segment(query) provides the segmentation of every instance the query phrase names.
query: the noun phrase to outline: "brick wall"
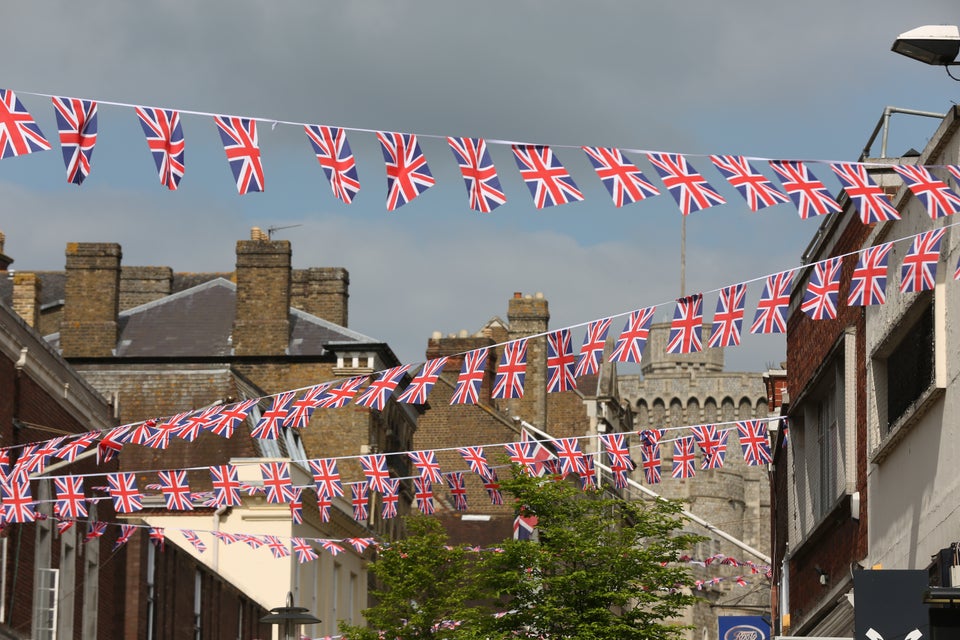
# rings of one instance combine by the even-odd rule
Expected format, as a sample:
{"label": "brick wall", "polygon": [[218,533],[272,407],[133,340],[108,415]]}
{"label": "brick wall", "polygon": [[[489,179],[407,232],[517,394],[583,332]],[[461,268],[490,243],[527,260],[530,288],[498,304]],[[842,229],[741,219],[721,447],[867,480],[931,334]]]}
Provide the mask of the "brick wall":
{"label": "brick wall", "polygon": [[33,273],[18,272],[14,274],[12,308],[30,326],[39,329],[40,321],[40,295],[42,286],[39,277]]}
{"label": "brick wall", "polygon": [[120,245],[113,243],[68,243],[66,250],[66,266],[67,274],[64,315],[61,325],[60,345],[65,357],[110,357],[115,349],[117,340],[117,317],[119,310],[119,290],[120,264],[122,256]]}
{"label": "brick wall", "polygon": [[349,274],[345,268],[325,267],[293,270],[291,284],[291,303],[294,307],[344,327],[348,327]]}
{"label": "brick wall", "polygon": [[125,310],[160,299],[171,294],[173,278],[173,273],[171,267],[133,266],[123,266],[121,270],[119,307],[121,311]]}

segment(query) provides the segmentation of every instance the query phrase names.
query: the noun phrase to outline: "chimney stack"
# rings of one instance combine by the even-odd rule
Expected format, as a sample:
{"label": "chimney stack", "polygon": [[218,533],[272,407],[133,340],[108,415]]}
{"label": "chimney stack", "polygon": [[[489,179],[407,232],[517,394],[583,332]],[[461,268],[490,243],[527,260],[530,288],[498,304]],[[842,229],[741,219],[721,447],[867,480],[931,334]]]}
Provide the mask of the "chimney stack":
{"label": "chimney stack", "polygon": [[110,357],[114,354],[118,337],[119,287],[122,254],[120,245],[116,243],[68,243],[66,250],[66,276],[64,312],[60,335],[60,345],[64,357]]}
{"label": "chimney stack", "polygon": [[290,328],[289,317],[291,281],[291,249],[289,241],[273,241],[261,230],[255,227],[251,231],[251,240],[236,242],[236,310],[232,338],[235,355],[284,355],[288,349]]}
{"label": "chimney stack", "polygon": [[291,306],[343,327],[348,327],[349,275],[347,269],[336,267],[324,267],[293,270],[292,277]]}
{"label": "chimney stack", "polygon": [[41,282],[36,274],[18,272],[13,275],[13,291],[12,302],[13,310],[30,326],[39,330],[40,312],[40,302]]}
{"label": "chimney stack", "polygon": [[[510,410],[514,411],[524,419],[541,428],[546,426],[547,413],[546,392],[546,336],[527,339],[527,367],[524,382],[524,394],[522,399],[509,401]],[[546,333],[550,317],[548,303],[542,293],[524,296],[520,292],[516,292],[508,302],[509,337],[511,341],[534,335]]]}

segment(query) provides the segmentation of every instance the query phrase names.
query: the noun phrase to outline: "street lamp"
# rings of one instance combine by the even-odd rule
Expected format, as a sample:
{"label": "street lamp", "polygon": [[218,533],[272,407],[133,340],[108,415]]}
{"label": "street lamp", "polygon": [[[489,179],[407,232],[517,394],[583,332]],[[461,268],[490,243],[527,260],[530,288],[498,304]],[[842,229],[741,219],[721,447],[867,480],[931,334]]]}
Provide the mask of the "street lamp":
{"label": "street lamp", "polygon": [[960,50],[960,27],[953,25],[926,25],[903,33],[898,36],[891,48],[892,51],[927,64],[948,67],[958,63],[954,62]]}
{"label": "street lamp", "polygon": [[298,640],[300,627],[305,624],[315,624],[322,621],[311,614],[307,608],[293,606],[293,592],[288,592],[286,599],[286,606],[273,608],[270,613],[260,618],[260,622],[278,626],[281,640]]}

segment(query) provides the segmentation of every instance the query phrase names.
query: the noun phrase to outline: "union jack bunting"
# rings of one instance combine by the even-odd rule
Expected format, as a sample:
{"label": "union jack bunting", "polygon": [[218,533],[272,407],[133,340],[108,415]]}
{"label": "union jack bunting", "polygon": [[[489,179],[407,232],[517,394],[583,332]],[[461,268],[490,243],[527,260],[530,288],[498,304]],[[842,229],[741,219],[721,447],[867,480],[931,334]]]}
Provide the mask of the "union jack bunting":
{"label": "union jack bunting", "polygon": [[485,373],[485,369],[489,348],[484,348],[471,351],[465,354],[463,363],[450,404],[477,404],[479,397],[479,392]]}
{"label": "union jack bunting", "polygon": [[693,435],[679,438],[674,443],[672,477],[681,479],[694,477],[695,473],[696,449]]}
{"label": "union jack bunting", "polygon": [[251,437],[256,439],[267,440],[276,440],[279,435],[279,427],[286,419],[290,405],[294,399],[296,392],[290,391],[274,396],[271,407],[263,413],[260,419],[251,432]]}
{"label": "union jack bunting", "polygon": [[504,444],[505,449],[512,462],[522,466],[525,471],[532,475],[539,475],[545,462],[553,459],[555,457],[540,442],[530,439],[525,439],[518,442]]}
{"label": "union jack bunting", "polygon": [[330,518],[330,510],[332,506],[332,501],[330,497],[320,495],[317,498],[317,508],[322,522],[329,522]]}
{"label": "union jack bunting", "polygon": [[311,143],[318,161],[322,168],[330,184],[334,196],[346,204],[350,204],[354,196],[359,192],[360,186],[355,160],[346,137],[345,131],[341,128],[316,125],[305,125],[305,131]]}
{"label": "union jack bunting", "polygon": [[257,404],[260,399],[249,399],[222,408],[218,414],[213,419],[209,427],[211,432],[226,438],[232,438],[236,428],[245,421],[253,406]]}
{"label": "union jack bunting", "polygon": [[570,329],[561,329],[550,333],[547,337],[547,393],[568,391],[576,388],[576,380],[574,374],[576,359],[572,352]]}
{"label": "union jack bunting", "polygon": [[187,479],[187,474],[185,470],[158,471],[158,476],[161,482],[161,491],[164,496],[167,509],[180,511],[193,510],[193,506],[191,502],[191,494]]}
{"label": "union jack bunting", "polygon": [[261,463],[259,466],[263,480],[263,485],[266,492],[266,499],[268,503],[288,503],[295,498],[292,485],[289,467],[289,463],[285,462],[270,462],[268,463]]}
{"label": "union jack bunting", "polygon": [[655,446],[660,442],[665,434],[665,429],[645,429],[639,432],[640,439],[643,446]]}
{"label": "union jack bunting", "polygon": [[214,506],[221,507],[241,505],[240,488],[237,470],[234,465],[227,464],[225,465],[213,466],[209,467],[214,493]]}
{"label": "union jack bunting", "polygon": [[835,257],[814,264],[801,305],[801,310],[814,320],[833,319],[837,318],[837,302],[839,290],[839,280],[841,264],[841,258]]}
{"label": "union jack bunting", "polygon": [[889,220],[900,220],[900,215],[888,200],[882,189],[871,180],[864,165],[851,163],[837,163],[830,166],[839,179],[846,193],[855,204],[859,212],[863,223],[868,224]]}
{"label": "union jack bunting", "polygon": [[534,201],[536,208],[541,209],[583,200],[583,195],[569,174],[549,147],[545,145],[512,145],[515,160],[521,176],[528,188]]}
{"label": "union jack bunting", "polygon": [[585,491],[589,489],[595,489],[597,486],[596,482],[597,478],[597,474],[593,455],[583,456],[584,467],[584,471],[578,474],[580,478],[581,489]]}
{"label": "union jack bunting", "polygon": [[8,475],[10,468],[10,452],[8,448],[0,449],[0,477]]}
{"label": "union jack bunting", "polygon": [[89,523],[88,529],[83,542],[87,542],[102,537],[106,531],[107,522],[93,521]]}
{"label": "union jack bunting", "polygon": [[785,191],[793,201],[802,220],[831,213],[840,213],[842,209],[820,180],[815,177],[802,162],[774,160],[768,163],[778,176]]}
{"label": "union jack bunting", "polygon": [[283,426],[299,429],[305,428],[308,424],[315,409],[318,407],[326,389],[333,384],[328,382],[319,384],[309,388],[303,393],[302,397],[292,402],[287,415],[283,422]]}
{"label": "union jack bunting", "polygon": [[55,504],[60,516],[65,519],[72,520],[87,518],[86,498],[84,494],[84,481],[82,476],[64,476],[54,478],[56,497]]}
{"label": "union jack bunting", "polygon": [[649,196],[659,195],[659,190],[652,184],[646,180],[638,167],[633,163],[617,148],[592,147],[584,146],[582,148],[600,179],[609,192],[616,207],[621,207],[644,199]]}
{"label": "union jack bunting", "polygon": [[758,466],[772,462],[772,458],[767,435],[767,427],[764,421],[752,421],[737,422],[737,429],[745,461],[751,466]]}
{"label": "union jack bunting", "polygon": [[465,480],[463,472],[451,472],[444,474],[444,476],[456,509],[458,511],[467,511],[467,502]]}
{"label": "union jack bunting", "polygon": [[892,169],[900,174],[908,188],[925,206],[931,218],[935,220],[956,213],[960,208],[960,197],[943,181],[933,176],[927,168],[919,165],[891,165]]}
{"label": "union jack bunting", "polygon": [[198,553],[204,553],[206,550],[206,546],[195,531],[187,529],[182,529],[181,532],[182,536],[196,549]]}
{"label": "union jack bunting", "polygon": [[366,549],[372,544],[374,543],[374,538],[365,537],[367,538],[352,537],[345,540],[348,543],[360,554],[363,554]]}
{"label": "union jack bunting", "polygon": [[157,421],[154,419],[148,419],[132,428],[129,434],[128,441],[134,444],[145,445],[156,435],[155,428]]}
{"label": "union jack bunting", "polygon": [[746,201],[750,210],[755,212],[777,204],[789,202],[790,198],[776,189],[769,180],[754,168],[745,157],[730,155],[710,155],[711,161],[726,179],[740,194]]}
{"label": "union jack bunting", "polygon": [[346,549],[332,540],[327,539],[323,539],[319,541],[321,546],[333,556],[337,556]]}
{"label": "union jack bunting", "polygon": [[[75,521],[71,520],[64,520],[59,518],[59,515],[56,511],[56,504],[54,507],[54,516],[56,519],[56,527],[59,535],[62,535],[75,525]],[[2,512],[0,512],[0,516],[2,516]],[[117,549],[116,544],[114,549]]]}
{"label": "union jack bunting", "polygon": [[141,496],[136,486],[134,473],[108,473],[107,478],[109,487],[108,491],[113,501],[114,509],[117,513],[130,513],[142,510]]}
{"label": "union jack bunting", "polygon": [[288,557],[291,555],[289,550],[285,544],[276,536],[268,535],[263,537],[274,558],[281,558]]}
{"label": "union jack bunting", "polygon": [[443,481],[443,477],[436,455],[435,451],[413,451],[408,453],[409,458],[413,461],[419,473],[419,476],[430,482],[439,483]]}
{"label": "union jack bunting", "polygon": [[864,249],[860,253],[857,265],[852,275],[847,303],[850,306],[856,306],[879,305],[885,303],[885,291],[887,276],[888,255],[894,243],[890,242]]}
{"label": "union jack bunting", "polygon": [[170,190],[176,190],[185,172],[185,142],[178,111],[141,107],[137,107],[136,111],[159,176],[160,183]]}
{"label": "union jack bunting", "polygon": [[388,399],[395,389],[411,365],[403,365],[391,368],[381,373],[379,377],[373,381],[355,401],[355,405],[371,408],[382,411],[385,407]]}
{"label": "union jack bunting", "polygon": [[38,126],[12,90],[0,89],[0,158],[23,155],[38,151],[47,150],[51,147]]}
{"label": "union jack bunting", "polygon": [[481,213],[488,213],[506,202],[495,167],[487,150],[485,141],[481,138],[457,137],[448,137],[447,141],[458,164],[467,189],[470,208]]}
{"label": "union jack bunting", "polygon": [[666,153],[648,153],[647,157],[660,176],[664,184],[675,200],[684,216],[694,212],[714,206],[723,204],[727,201],[710,186],[700,173],[694,170],[683,155]]}
{"label": "union jack bunting", "polygon": [[208,428],[212,421],[219,415],[220,406],[212,406],[197,412],[193,412],[183,419],[181,426],[176,432],[176,435],[185,441],[192,442],[199,436],[200,432]]}
{"label": "union jack bunting", "polygon": [[291,514],[291,519],[294,524],[303,524],[303,508],[302,489],[298,487],[293,487],[293,496],[289,503]]}
{"label": "union jack bunting", "polygon": [[247,534],[236,534],[237,540],[243,542],[253,549],[259,549],[265,544],[265,540],[258,536]]}
{"label": "union jack bunting", "polygon": [[558,459],[561,465],[560,470],[561,474],[576,474],[581,475],[585,474],[587,470],[585,458],[582,452],[577,438],[563,438],[552,441]]}
{"label": "union jack bunting", "polygon": [[630,455],[625,433],[621,433],[600,434],[599,439],[607,454],[609,459],[611,468],[617,469],[632,470],[636,466]]}
{"label": "union jack bunting", "polygon": [[503,505],[504,503],[502,492],[501,493],[498,477],[495,470],[491,469],[489,475],[483,478],[483,485],[489,496],[492,505]]}
{"label": "union jack bunting", "polygon": [[382,494],[384,491],[384,482],[390,475],[386,462],[386,458],[385,454],[369,454],[360,456],[360,462],[369,488]]}
{"label": "union jack bunting", "polygon": [[387,185],[387,192],[386,206],[388,211],[392,211],[408,203],[436,183],[427,164],[426,159],[419,146],[416,135],[390,132],[378,132],[377,137],[380,143],[386,167]]}
{"label": "union jack bunting", "polygon": [[744,308],[746,285],[741,283],[723,288],[719,295],[715,313],[713,319],[713,328],[708,344],[709,348],[716,348],[738,346],[741,340],[741,330],[744,313]]}
{"label": "union jack bunting", "polygon": [[341,479],[337,466],[336,459],[332,458],[308,460],[308,463],[312,472],[316,490],[318,496],[335,497],[344,495]]}
{"label": "union jack bunting", "polygon": [[622,362],[641,363],[642,355],[649,333],[649,329],[656,307],[650,307],[632,311],[615,345],[609,360],[613,362]]}
{"label": "union jack bunting", "polygon": [[189,412],[182,412],[154,424],[150,434],[144,444],[152,448],[159,449],[165,449],[169,446],[170,438],[182,429],[182,420],[185,419]]}
{"label": "union jack bunting", "polygon": [[215,121],[218,127],[228,162],[233,173],[239,194],[243,195],[252,192],[264,192],[264,178],[255,119],[226,116],[215,116]]}
{"label": "union jack bunting", "polygon": [[299,563],[301,564],[318,559],[318,555],[312,546],[304,538],[298,537],[293,537],[291,540],[291,547]]}
{"label": "union jack bunting", "polygon": [[656,484],[661,482],[661,467],[660,446],[658,444],[653,446],[641,446],[641,464],[646,482],[650,484]]}
{"label": "union jack bunting", "polygon": [[785,315],[789,305],[790,294],[793,272],[792,270],[772,275],[767,277],[751,330],[751,334],[777,334],[786,332],[786,322]]}
{"label": "union jack bunting", "polygon": [[960,165],[946,165],[946,168],[951,175],[953,176],[956,181],[960,182]]}
{"label": "union jack bunting", "polygon": [[328,390],[325,395],[320,401],[319,406],[325,408],[340,408],[346,406],[356,394],[359,388],[367,378],[367,376],[359,376],[348,379],[339,385]]}
{"label": "union jack bunting", "polygon": [[113,549],[114,551],[118,549],[129,542],[133,535],[138,531],[140,527],[133,525],[120,524],[121,533],[115,542]]}
{"label": "union jack bunting", "polygon": [[397,504],[399,500],[399,494],[400,480],[397,478],[390,478],[385,481],[384,486],[385,490],[381,497],[382,502],[381,519],[390,519],[397,516]]}
{"label": "union jack bunting", "polygon": [[449,358],[445,356],[427,361],[420,372],[397,398],[397,402],[416,404],[426,404],[428,394],[432,389]]}
{"label": "union jack bunting", "polygon": [[516,515],[513,527],[514,533],[514,539],[519,540],[529,540],[533,539],[534,530],[538,524],[538,517],[533,514],[521,514]]}
{"label": "union jack bunting", "polygon": [[700,293],[678,299],[668,338],[667,353],[690,353],[702,351],[702,295]]}
{"label": "union jack bunting", "polygon": [[523,387],[527,363],[526,358],[527,345],[526,338],[506,343],[495,377],[491,394],[491,398],[507,399],[512,398],[521,398],[523,394]]}
{"label": "union jack bunting", "polygon": [[128,436],[129,426],[123,425],[112,429],[105,433],[97,445],[97,460],[98,464],[102,464],[111,460],[120,452]]}
{"label": "union jack bunting", "polygon": [[435,513],[435,505],[433,497],[432,485],[430,481],[421,477],[417,477],[413,479],[414,487],[414,500],[416,508],[422,513],[429,515]]}
{"label": "union jack bunting", "polygon": [[355,521],[364,521],[368,519],[368,515],[369,487],[367,483],[359,482],[350,484],[352,497],[353,517]]}
{"label": "union jack bunting", "polygon": [[913,293],[932,289],[935,283],[937,266],[939,260],[941,241],[946,231],[945,227],[925,232],[915,237],[908,253],[904,256],[901,271],[900,292],[905,293]]}
{"label": "union jack bunting", "polygon": [[710,469],[721,468],[724,462],[729,431],[725,430],[719,431],[715,425],[699,425],[690,428],[703,455],[701,463],[701,469]]}
{"label": "union jack bunting", "polygon": [[482,447],[477,446],[473,447],[467,447],[456,449],[460,454],[468,465],[471,471],[483,478],[489,477],[491,472]]}
{"label": "union jack bunting", "polygon": [[57,123],[60,142],[68,182],[80,185],[90,173],[92,155],[97,137],[97,103],[89,100],[61,97],[52,97]]}
{"label": "union jack bunting", "polygon": [[590,322],[580,350],[575,372],[576,377],[587,375],[596,374],[599,369],[599,364],[605,345],[611,319],[607,318]]}

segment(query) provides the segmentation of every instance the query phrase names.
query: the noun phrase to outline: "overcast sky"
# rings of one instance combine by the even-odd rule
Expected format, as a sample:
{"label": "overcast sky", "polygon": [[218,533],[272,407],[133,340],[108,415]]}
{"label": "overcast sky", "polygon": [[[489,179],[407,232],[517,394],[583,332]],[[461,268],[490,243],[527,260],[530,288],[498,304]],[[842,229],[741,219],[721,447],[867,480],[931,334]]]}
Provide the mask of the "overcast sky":
{"label": "overcast sky", "polygon": [[[178,271],[231,271],[236,240],[248,238],[250,227],[298,225],[273,236],[292,241],[294,267],[342,266],[350,270],[350,327],[387,342],[404,362],[420,362],[430,332],[476,331],[493,315],[504,316],[512,292],[543,292],[550,302],[553,329],[659,304],[658,320],[668,320],[679,292],[680,211],[667,193],[617,210],[577,146],[594,145],[684,153],[729,202],[688,217],[687,292],[707,291],[796,266],[819,221],[801,221],[790,204],[753,214],[701,154],[743,154],[758,157],[856,160],[886,105],[944,113],[960,87],[939,70],[889,52],[897,34],[923,24],[957,23],[956,1],[667,2],[524,0],[478,2],[370,0],[352,2],[227,0],[134,2],[110,0],[9,3],[0,22],[0,57],[7,61],[0,87],[15,90],[53,145],[53,150],[0,161],[0,226],[17,270],[62,269],[67,241],[119,242],[127,265],[167,265]],[[490,145],[508,203],[488,215],[471,212],[456,164],[442,137],[450,135],[551,144],[586,196],[583,202],[538,211],[519,176],[508,146]],[[187,169],[178,192],[162,189],[133,109],[107,102],[263,118],[280,124],[259,123],[267,192],[239,196],[210,116],[183,115]],[[50,100],[36,93],[100,100],[99,133],[91,175],[80,188],[66,182]],[[385,172],[375,130],[417,133],[438,184],[408,205],[387,213]],[[345,126],[358,161],[361,191],[351,206],[334,199],[302,129],[284,122]],[[726,350],[728,369],[761,370],[786,358],[782,339],[745,335],[743,346]],[[923,147],[938,122],[895,114],[889,141],[891,155]],[[747,295],[748,319],[762,287],[755,283]],[[650,179],[661,184],[641,154],[631,154]],[[827,167],[813,165],[814,172],[836,191]],[[717,301],[712,293],[703,302],[708,320]]]}

